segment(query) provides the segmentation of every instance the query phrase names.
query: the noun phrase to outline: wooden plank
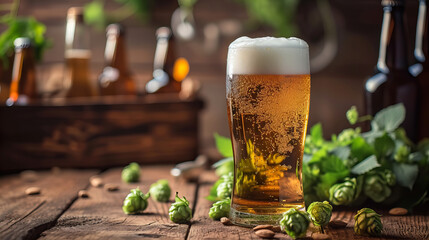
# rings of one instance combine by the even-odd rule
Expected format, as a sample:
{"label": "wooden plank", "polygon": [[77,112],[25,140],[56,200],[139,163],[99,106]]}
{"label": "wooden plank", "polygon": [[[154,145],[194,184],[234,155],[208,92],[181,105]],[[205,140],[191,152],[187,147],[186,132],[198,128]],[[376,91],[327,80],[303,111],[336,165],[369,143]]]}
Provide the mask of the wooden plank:
{"label": "wooden plank", "polygon": [[[39,172],[33,180],[29,181],[19,175],[13,175],[0,178],[0,239],[29,239],[37,237],[40,233],[54,225],[59,216],[70,206],[77,197],[78,191],[87,187],[89,177],[98,171],[92,170],[83,170],[79,171],[73,170],[60,170],[53,172]],[[27,196],[24,191],[29,187],[39,187],[41,191],[40,195]]]}
{"label": "wooden plank", "polygon": [[141,178],[139,183],[128,184],[121,182],[121,169],[112,169],[100,175],[104,182],[118,184],[120,189],[114,192],[109,192],[104,189],[91,187],[89,189],[89,198],[85,199],[78,199],[59,219],[56,226],[42,234],[43,239],[73,239],[77,238],[96,239],[117,239],[121,238],[132,239],[136,239],[144,237],[149,238],[185,239],[188,231],[189,225],[185,224],[175,224],[169,220],[168,211],[171,203],[160,203],[155,201],[150,198],[148,207],[142,214],[136,215],[127,215],[122,212],[122,203],[131,188],[136,188],[138,185],[142,191],[146,193],[152,183],[160,179],[165,179],[169,180],[172,190],[172,194],[170,200],[173,200],[175,191],[179,191],[179,196],[186,196],[193,207],[194,201],[194,196],[196,192],[196,184],[192,183],[187,183],[181,180],[173,178],[170,174],[170,170],[172,166],[142,166]]}
{"label": "wooden plank", "polygon": [[[204,198],[209,195],[210,188],[217,178],[213,172],[210,171],[201,175],[198,196],[193,223],[190,229],[188,239],[259,239],[254,233],[252,229],[235,226],[224,226],[218,221],[214,221],[207,216],[212,203]],[[391,216],[384,210],[377,210],[382,216],[382,220],[384,228],[382,237],[376,239],[429,239],[429,213],[427,210],[410,216]],[[341,208],[333,212],[331,220],[341,220],[348,223],[347,227],[343,229],[327,229],[326,232],[332,239],[351,239],[368,240],[373,238],[355,235],[353,230],[354,222],[353,218],[357,210],[345,209]],[[275,236],[276,239],[292,239],[284,233],[277,233]],[[311,227],[307,232],[307,237],[311,236],[312,232],[317,230]]]}
{"label": "wooden plank", "polygon": [[98,97],[93,99],[87,98],[72,100],[63,104],[55,103],[8,107],[0,105],[0,157],[10,161],[0,161],[0,172],[27,169],[36,169],[49,168],[53,166],[66,167],[103,167],[122,166],[129,162],[134,161],[145,163],[175,163],[192,160],[198,155],[199,147],[198,135],[199,113],[205,103],[200,99],[181,100],[177,94],[153,95],[140,98],[134,97]]}

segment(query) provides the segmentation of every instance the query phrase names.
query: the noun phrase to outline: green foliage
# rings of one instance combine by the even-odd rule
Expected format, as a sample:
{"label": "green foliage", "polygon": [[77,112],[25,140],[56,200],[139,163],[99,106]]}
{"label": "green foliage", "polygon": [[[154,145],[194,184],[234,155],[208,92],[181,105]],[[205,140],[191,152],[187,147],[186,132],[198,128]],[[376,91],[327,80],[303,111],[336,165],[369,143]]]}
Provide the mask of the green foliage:
{"label": "green foliage", "polygon": [[151,195],[152,199],[153,199],[159,202],[168,202],[171,194],[171,189],[167,180],[163,179],[162,180],[158,180],[156,183],[152,184],[149,191]]}
{"label": "green foliage", "polygon": [[351,173],[358,175],[364,174],[365,173],[375,168],[380,167],[380,165],[377,161],[377,157],[376,159],[375,155],[371,155],[361,162],[360,162],[354,166],[351,170]]}
{"label": "green foliage", "polygon": [[135,214],[143,211],[147,208],[148,204],[147,198],[148,199],[150,195],[149,193],[145,195],[144,195],[142,191],[137,188],[135,189],[130,190],[130,192],[126,197],[123,203],[122,210],[123,208],[124,213],[129,214]]}
{"label": "green foliage", "polygon": [[169,210],[169,214],[170,220],[174,222],[175,223],[189,223],[192,217],[192,211],[190,207],[189,206],[189,202],[184,196],[183,199],[182,199],[178,197],[178,193],[176,191],[175,203],[172,204]]}
{"label": "green foliage", "polygon": [[287,37],[291,36],[296,35],[298,31],[294,22],[295,14],[299,1],[300,0],[276,0],[266,1],[244,0],[236,0],[241,3],[244,4],[251,19],[250,20],[256,23],[261,23],[269,26],[273,28],[278,36],[283,36]]}
{"label": "green foliage", "polygon": [[285,212],[279,222],[281,229],[287,233],[288,235],[294,239],[305,236],[307,230],[310,222],[310,219],[307,212],[303,211],[300,211],[296,209],[292,208]]}
{"label": "green foliage", "polygon": [[391,171],[387,169],[383,170],[377,169],[378,170],[373,170],[365,175],[365,180],[363,189],[366,196],[372,199],[373,201],[378,203],[383,201],[390,197],[391,193],[391,187],[395,185],[396,181],[396,177]]}
{"label": "green foliage", "polygon": [[356,106],[352,106],[351,109],[350,109],[346,112],[346,116],[350,124],[353,125],[357,122],[358,118],[358,114]]}
{"label": "green foliage", "polygon": [[381,215],[378,214],[373,210],[369,208],[364,208],[360,210],[359,210],[355,216],[354,217],[355,221],[354,230],[356,234],[366,236],[380,236],[383,228],[380,217]]}
{"label": "green foliage", "polygon": [[220,177],[224,175],[234,171],[234,164],[233,157],[227,157],[229,158],[225,158],[213,164],[213,167],[216,168],[216,175]]}
{"label": "green foliage", "polygon": [[214,220],[218,220],[223,217],[228,217],[230,209],[231,201],[229,198],[215,202],[209,210],[209,217],[213,219]]}
{"label": "green foliage", "polygon": [[[372,130],[361,134],[360,128],[343,130],[338,136],[333,136],[331,141],[324,140],[321,124],[317,124],[312,127],[305,143],[303,171],[303,188],[307,207],[312,201],[323,201],[329,199],[332,204],[339,205],[360,205],[367,197],[374,202],[393,205],[398,204],[403,207],[410,208],[429,200],[428,196],[429,182],[429,140],[424,140],[416,146],[407,138],[406,133],[400,126],[405,118],[405,109],[403,104],[396,104],[380,111],[371,121]],[[370,116],[359,117],[353,108],[347,113],[347,117],[359,122],[363,119],[372,119]]]}
{"label": "green foliage", "polygon": [[122,180],[125,182],[129,183],[134,182],[138,182],[140,177],[140,167],[138,163],[132,162],[134,163],[131,163],[125,167],[123,169],[121,175]]}
{"label": "green foliage", "polygon": [[147,21],[149,16],[152,3],[152,0],[115,0],[116,2],[121,4],[122,6],[114,10],[106,11],[104,8],[105,0],[94,0],[88,3],[84,7],[84,19],[87,24],[93,26],[99,30],[104,30],[107,25],[112,23],[116,23],[121,21],[131,16],[135,16],[143,22]]}
{"label": "green foliage", "polygon": [[232,148],[231,139],[226,137],[220,136],[219,134],[215,133],[214,136],[217,149],[222,156],[226,158],[231,157],[233,157],[233,152]]}
{"label": "green foliage", "polygon": [[14,52],[14,45],[13,43],[15,39],[21,37],[25,37],[29,38],[34,46],[36,60],[41,60],[44,51],[51,45],[50,41],[46,39],[45,34],[46,30],[46,26],[36,20],[32,17],[25,18],[23,17],[9,17],[3,22],[7,25],[7,29],[0,35],[0,57],[1,57],[3,66],[8,67],[10,63],[9,62],[9,57],[13,56]]}

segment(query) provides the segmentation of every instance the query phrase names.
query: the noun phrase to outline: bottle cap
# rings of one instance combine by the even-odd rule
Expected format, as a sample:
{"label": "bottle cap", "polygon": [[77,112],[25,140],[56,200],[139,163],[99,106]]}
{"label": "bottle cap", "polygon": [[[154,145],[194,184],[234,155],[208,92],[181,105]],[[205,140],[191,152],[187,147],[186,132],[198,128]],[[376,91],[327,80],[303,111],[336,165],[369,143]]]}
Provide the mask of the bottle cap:
{"label": "bottle cap", "polygon": [[67,18],[70,19],[76,19],[76,21],[81,22],[83,22],[84,18],[83,16],[84,10],[82,7],[70,7],[67,12]]}
{"label": "bottle cap", "polygon": [[16,38],[14,41],[15,50],[16,49],[29,48],[31,45],[31,40],[29,38],[25,37],[19,37],[21,38]]}
{"label": "bottle cap", "polygon": [[399,6],[403,6],[404,4],[404,0],[382,0],[381,4],[382,4],[383,7],[385,7],[392,6],[390,7]]}
{"label": "bottle cap", "polygon": [[108,25],[106,29],[106,36],[113,35],[123,35],[125,33],[125,29],[124,28],[121,24],[115,23]]}
{"label": "bottle cap", "polygon": [[72,16],[83,15],[83,11],[84,11],[82,7],[70,7],[67,12],[68,17],[69,16]]}
{"label": "bottle cap", "polygon": [[157,39],[160,38],[169,38],[171,36],[171,32],[170,28],[166,27],[161,27],[157,29],[156,32]]}

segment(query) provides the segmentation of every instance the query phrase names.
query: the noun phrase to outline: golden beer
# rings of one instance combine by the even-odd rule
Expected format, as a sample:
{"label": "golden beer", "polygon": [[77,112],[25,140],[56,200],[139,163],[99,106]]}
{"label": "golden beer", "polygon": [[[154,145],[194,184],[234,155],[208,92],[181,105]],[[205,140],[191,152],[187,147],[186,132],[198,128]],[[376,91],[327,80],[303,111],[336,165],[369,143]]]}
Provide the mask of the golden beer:
{"label": "golden beer", "polygon": [[89,65],[91,54],[92,53],[88,50],[72,49],[66,51],[65,58],[65,88],[68,89],[67,93],[67,97],[81,97],[94,96],[97,94],[95,89],[90,80],[90,72]]}
{"label": "golden beer", "polygon": [[[249,226],[261,224],[276,224],[281,214],[291,208],[304,208],[304,204],[301,173],[305,136],[307,127],[310,95],[310,79],[308,59],[308,47],[305,42],[299,39],[284,39],[268,38],[256,39],[244,38],[245,44],[233,42],[230,46],[228,56],[227,85],[227,96],[228,114],[234,155],[235,175],[230,218],[235,224]],[[232,64],[239,64],[238,68]]]}

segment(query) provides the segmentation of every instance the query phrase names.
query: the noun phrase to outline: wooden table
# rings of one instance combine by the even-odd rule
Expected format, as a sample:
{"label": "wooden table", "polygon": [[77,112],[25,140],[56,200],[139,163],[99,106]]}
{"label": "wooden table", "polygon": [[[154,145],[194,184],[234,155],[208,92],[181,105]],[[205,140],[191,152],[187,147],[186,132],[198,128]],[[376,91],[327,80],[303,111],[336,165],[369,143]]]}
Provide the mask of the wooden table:
{"label": "wooden table", "polygon": [[[216,179],[212,171],[204,172],[197,183],[189,183],[179,179],[174,179],[169,173],[172,166],[142,166],[141,181],[135,184],[122,183],[120,175],[121,169],[110,169],[105,171],[56,169],[37,172],[36,177],[24,177],[18,174],[4,176],[0,178],[0,239],[135,239],[146,238],[153,239],[157,238],[164,239],[259,239],[251,229],[234,226],[224,226],[218,221],[213,221],[207,215],[212,203],[205,199],[211,186]],[[149,198],[149,206],[142,215],[127,215],[123,213],[121,207],[124,199],[130,189],[139,186],[144,192],[148,191],[150,184],[161,178],[169,179],[173,192],[178,191],[180,196],[185,196],[190,201],[193,212],[193,218],[191,224],[175,224],[168,219],[168,210],[171,203],[158,203]],[[429,216],[428,211],[407,216],[389,216],[386,212],[380,211],[383,215],[382,220],[384,227],[383,235],[380,239],[429,239]],[[355,235],[353,229],[355,210],[335,210],[331,219],[339,219],[349,223],[345,229],[327,229],[327,233],[334,239],[374,239]],[[89,177],[98,174],[105,183],[119,184],[119,190],[111,192],[103,188],[92,187],[89,183]],[[25,195],[25,189],[32,186],[38,187],[42,189],[39,195]],[[78,192],[82,189],[88,189],[89,198],[78,198]],[[282,233],[277,233],[275,237],[279,239],[292,239]],[[308,230],[307,234],[308,238],[312,233]]]}

